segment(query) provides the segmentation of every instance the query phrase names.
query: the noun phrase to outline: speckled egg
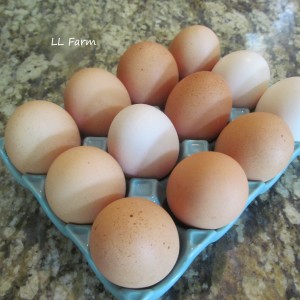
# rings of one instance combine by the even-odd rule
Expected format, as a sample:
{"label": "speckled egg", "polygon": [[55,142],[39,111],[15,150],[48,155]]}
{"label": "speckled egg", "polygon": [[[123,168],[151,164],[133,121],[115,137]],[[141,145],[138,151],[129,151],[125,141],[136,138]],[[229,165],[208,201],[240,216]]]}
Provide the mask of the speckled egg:
{"label": "speckled egg", "polygon": [[170,92],[177,82],[179,78],[178,69],[175,59],[166,47],[158,43],[149,41],[142,41],[130,46],[120,58],[117,70],[117,76],[123,83],[126,87],[133,103],[143,103],[152,105],[163,106]]}
{"label": "speckled egg", "polygon": [[93,260],[101,273],[109,280],[115,284],[123,287],[132,288],[143,288],[155,284],[167,276],[174,266],[177,260],[179,252],[179,236],[174,222],[168,213],[160,206],[144,198],[134,197],[128,197],[116,201],[110,204],[100,212],[92,226],[89,243],[89,247]]}
{"label": "speckled egg", "polygon": [[232,157],[240,163],[246,174],[249,180],[266,181],[270,180],[285,168],[288,164],[294,150],[294,141],[292,133],[287,124],[282,118],[272,113],[262,112],[254,112],[240,116],[228,124],[222,131],[216,140],[215,151],[219,151]]}
{"label": "speckled egg", "polygon": [[218,38],[214,31],[207,27],[202,25],[192,25],[184,28],[177,34],[171,42],[169,46],[169,50],[173,54],[178,66],[180,79],[192,73],[200,71],[211,71],[214,66],[220,58],[220,43]]}
{"label": "speckled egg", "polygon": [[247,177],[241,166],[232,158],[224,154],[211,151],[207,151],[194,154],[182,160],[173,170],[169,178],[167,185],[167,202],[175,217],[185,224],[194,227],[206,229],[216,229],[224,226],[228,224],[239,216],[245,207],[249,191]]}
{"label": "speckled egg", "polygon": [[178,134],[180,140],[189,139],[200,139],[211,140],[215,138],[225,126],[228,123],[232,106],[232,101],[231,92],[228,85],[224,79],[219,75],[209,71],[200,71],[192,74],[182,79],[174,88],[168,97],[164,111],[174,125]]}

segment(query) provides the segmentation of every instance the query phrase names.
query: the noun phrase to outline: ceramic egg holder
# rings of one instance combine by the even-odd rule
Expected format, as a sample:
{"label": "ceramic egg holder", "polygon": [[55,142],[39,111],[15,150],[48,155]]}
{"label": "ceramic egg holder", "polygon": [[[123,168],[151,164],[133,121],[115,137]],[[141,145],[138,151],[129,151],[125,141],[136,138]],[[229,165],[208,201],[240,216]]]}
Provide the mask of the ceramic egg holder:
{"label": "ceramic egg holder", "polygon": [[[6,167],[18,183],[30,191],[37,200],[46,214],[59,231],[73,242],[82,253],[86,259],[89,265],[103,285],[112,295],[121,300],[153,300],[159,298],[169,290],[178,280],[188,268],[196,257],[210,244],[221,238],[236,222],[238,218],[226,226],[216,230],[205,230],[189,228],[178,223],[177,226],[180,238],[180,251],[178,259],[172,271],[160,282],[150,287],[141,289],[130,289],[117,286],[107,280],[99,271],[93,261],[89,251],[89,234],[91,229],[91,225],[78,225],[63,223],[53,212],[47,202],[44,191],[45,175],[38,175],[22,174],[13,166],[6,153],[4,147],[4,138],[0,138],[0,155]],[[127,192],[127,196],[133,196],[144,197],[164,207],[166,198],[165,194],[167,179],[160,180],[152,179],[133,178],[128,181]],[[180,145],[180,151],[179,160],[198,152],[203,151],[213,150],[213,144],[203,140],[185,140]],[[268,182],[249,181],[249,196],[244,210],[251,204],[256,197],[265,192],[272,187],[284,172],[284,170]],[[88,137],[83,140],[84,145],[95,146],[107,151],[107,139],[104,137]],[[230,121],[239,116],[249,112],[249,109],[237,108],[233,108],[231,114]],[[300,142],[295,142],[294,152],[290,161],[291,162],[300,155]]]}

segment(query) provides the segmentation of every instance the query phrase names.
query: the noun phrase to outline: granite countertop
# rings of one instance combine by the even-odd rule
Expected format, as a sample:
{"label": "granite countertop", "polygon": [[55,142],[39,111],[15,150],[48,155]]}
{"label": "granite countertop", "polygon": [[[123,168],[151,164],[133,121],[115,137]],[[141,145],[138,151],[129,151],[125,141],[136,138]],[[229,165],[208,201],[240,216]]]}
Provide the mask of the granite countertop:
{"label": "granite countertop", "polygon": [[[90,66],[102,67],[114,73],[120,56],[129,45],[138,41],[148,39],[167,45],[180,29],[190,24],[203,24],[213,29],[220,38],[223,55],[235,50],[248,49],[257,51],[263,55],[270,65],[272,82],[300,74],[300,0],[222,1],[115,1],[59,1],[23,0],[19,1],[2,1],[0,5],[1,42],[0,51],[0,136],[3,136],[6,122],[17,106],[29,99],[46,99],[61,104],[65,84],[70,75],[80,68]],[[256,199],[232,229],[220,240],[206,249],[193,263],[172,289],[163,296],[163,300],[180,299],[300,299],[300,161],[296,158],[273,188]],[[31,194],[15,182],[0,161],[0,299],[114,299],[97,279],[76,247],[53,226]],[[91,45],[68,45],[69,38],[94,40]],[[54,45],[59,40],[66,45]]]}

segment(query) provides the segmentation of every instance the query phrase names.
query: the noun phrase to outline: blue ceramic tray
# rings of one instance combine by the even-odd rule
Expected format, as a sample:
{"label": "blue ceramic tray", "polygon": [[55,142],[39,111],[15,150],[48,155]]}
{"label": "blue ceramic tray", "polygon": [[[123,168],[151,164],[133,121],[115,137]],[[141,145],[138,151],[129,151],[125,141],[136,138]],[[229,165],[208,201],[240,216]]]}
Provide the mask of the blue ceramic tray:
{"label": "blue ceramic tray", "polygon": [[[210,244],[218,240],[236,223],[237,219],[228,225],[217,230],[186,229],[177,224],[180,238],[180,251],[178,261],[169,275],[160,282],[152,287],[141,289],[128,289],[117,286],[108,281],[97,269],[90,255],[88,244],[91,225],[77,225],[67,224],[58,219],[49,207],[45,198],[44,189],[45,175],[24,175],[17,171],[7,156],[4,147],[4,139],[0,137],[0,155],[5,165],[17,182],[30,191],[34,196],[42,207],[46,214],[58,229],[62,233],[74,243],[82,253],[86,259],[89,265],[106,289],[119,300],[153,300],[159,298],[173,286],[188,268],[196,257]],[[165,198],[165,190],[167,179],[160,181],[153,179],[144,179],[134,178],[128,181],[127,196],[141,196],[159,204],[164,206]],[[181,143],[180,159],[200,151],[208,151],[214,146],[205,141],[197,140],[187,140]],[[284,171],[266,183],[249,181],[249,197],[245,209],[259,195],[267,191],[280,177]],[[96,146],[102,149],[106,150],[106,138],[87,137],[82,144]],[[291,162],[300,154],[300,142],[296,142],[294,151]],[[247,112],[247,110],[238,109],[233,111],[231,118],[232,119],[239,115]]]}

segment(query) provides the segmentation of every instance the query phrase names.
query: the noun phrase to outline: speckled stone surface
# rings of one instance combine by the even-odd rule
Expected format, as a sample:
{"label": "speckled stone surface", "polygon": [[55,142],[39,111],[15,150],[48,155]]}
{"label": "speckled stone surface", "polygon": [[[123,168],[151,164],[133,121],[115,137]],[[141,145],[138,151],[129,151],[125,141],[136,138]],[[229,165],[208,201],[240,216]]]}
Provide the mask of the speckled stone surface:
{"label": "speckled stone surface", "polygon": [[[272,82],[300,74],[300,0],[254,1],[135,1],[62,1],[23,0],[19,1],[1,1],[0,8],[0,136],[3,136],[6,122],[16,107],[25,101],[33,99],[46,99],[61,104],[64,87],[67,80],[77,69],[88,66],[99,66],[115,73],[119,57],[132,42],[148,39],[167,45],[180,29],[190,24],[203,24],[213,29],[221,40],[222,55],[241,49],[252,49],[262,54],[270,65]],[[300,160],[296,159],[273,188],[258,198],[247,210],[236,225],[220,240],[206,249],[172,288],[163,296],[163,300],[180,299],[184,300],[199,299],[300,299]],[[96,278],[77,248],[56,229],[47,218],[31,194],[15,182],[0,161],[0,299],[113,299]],[[95,40],[95,45],[68,46],[68,38]],[[50,45],[57,42],[59,37],[64,46]]]}

